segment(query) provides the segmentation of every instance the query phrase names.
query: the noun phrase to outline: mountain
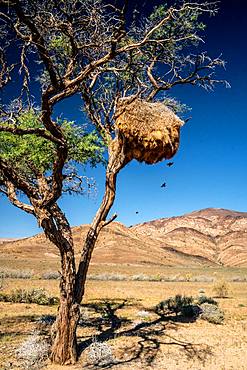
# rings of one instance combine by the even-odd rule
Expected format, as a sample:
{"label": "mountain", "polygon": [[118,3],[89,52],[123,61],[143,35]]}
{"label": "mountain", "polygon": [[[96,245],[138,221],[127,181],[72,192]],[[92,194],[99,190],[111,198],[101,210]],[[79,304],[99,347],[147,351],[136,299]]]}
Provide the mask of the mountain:
{"label": "mountain", "polygon": [[13,242],[11,241],[20,240],[18,238],[0,238],[0,244],[7,242]]}
{"label": "mountain", "polygon": [[[166,247],[157,240],[147,236],[143,237],[142,233],[139,233],[125,226],[118,222],[114,222],[102,230],[92,257],[92,262],[96,264],[125,264],[138,265],[149,264],[175,266],[173,265],[189,266],[212,265],[211,261],[207,261],[200,257],[191,256],[177,251],[172,248]],[[0,245],[0,255],[1,259],[8,258],[21,258],[25,260],[38,259],[44,261],[46,259],[55,259],[59,260],[59,253],[55,246],[49,242],[43,233],[29,238],[17,240],[13,242],[6,242]],[[78,227],[73,227],[73,236],[75,244],[76,257],[79,258],[79,252],[87,232],[89,225],[83,225]]]}
{"label": "mountain", "polygon": [[[247,266],[247,213],[213,208],[209,208],[180,216],[155,220],[136,225],[129,228],[118,222],[114,222],[102,230],[101,234],[93,254],[92,262],[96,264],[125,264],[138,265],[149,264],[173,266],[215,266],[219,265],[236,266]],[[30,258],[46,260],[51,258],[59,260],[59,254],[56,248],[46,238],[43,233],[29,238],[0,243],[0,256],[4,258],[14,256],[25,259]],[[73,228],[73,233],[77,257],[89,226],[88,224]]]}
{"label": "mountain", "polygon": [[132,229],[143,236],[151,237],[162,244],[164,243],[178,252],[182,252],[191,256],[202,257],[213,263],[230,266],[247,266],[247,213],[215,208],[208,208],[177,217],[159,219],[134,226]]}

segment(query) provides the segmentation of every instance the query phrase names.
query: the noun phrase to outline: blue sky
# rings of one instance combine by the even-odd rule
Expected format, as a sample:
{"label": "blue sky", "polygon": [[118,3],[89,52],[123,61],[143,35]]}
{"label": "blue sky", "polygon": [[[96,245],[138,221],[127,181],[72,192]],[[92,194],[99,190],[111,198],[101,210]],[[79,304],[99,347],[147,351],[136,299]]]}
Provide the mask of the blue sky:
{"label": "blue sky", "polygon": [[[165,161],[152,166],[138,163],[134,161],[119,174],[117,196],[112,212],[117,212],[119,221],[127,225],[131,225],[156,218],[180,215],[198,209],[209,207],[215,207],[247,211],[247,196],[246,192],[247,174],[246,168],[247,156],[247,140],[246,99],[247,73],[246,30],[245,21],[247,6],[245,1],[235,0],[222,0],[220,8],[220,13],[215,17],[207,21],[208,26],[205,39],[205,49],[213,56],[218,56],[221,52],[227,63],[226,71],[222,71],[220,76],[228,80],[232,86],[230,90],[218,86],[215,91],[210,93],[198,88],[187,87],[177,88],[169,93],[193,109],[189,114],[193,118],[182,128],[181,137],[181,144],[178,154],[173,158],[174,165],[168,169]],[[96,169],[87,169],[86,174],[94,177],[97,183],[97,194],[92,198],[64,196],[60,203],[72,225],[78,225],[84,223],[90,223],[100,203],[104,188],[104,168],[100,167]],[[0,237],[20,237],[29,236],[41,231],[37,226],[35,218],[22,212],[11,205],[1,196],[0,201]],[[77,119],[79,115],[72,111],[67,103],[63,103],[63,107],[66,117]],[[167,184],[167,188],[160,188],[163,181]],[[158,0],[152,3],[157,4]]]}

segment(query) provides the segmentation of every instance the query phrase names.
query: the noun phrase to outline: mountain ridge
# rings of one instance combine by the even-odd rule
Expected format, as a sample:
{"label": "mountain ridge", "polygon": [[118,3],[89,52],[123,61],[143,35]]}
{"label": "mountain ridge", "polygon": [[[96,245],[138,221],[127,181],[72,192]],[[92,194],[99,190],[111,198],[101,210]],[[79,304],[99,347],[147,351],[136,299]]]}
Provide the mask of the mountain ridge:
{"label": "mountain ridge", "polygon": [[[102,230],[94,252],[92,262],[96,263],[131,264],[156,264],[168,266],[214,266],[221,265],[226,266],[247,267],[247,212],[241,212],[217,208],[208,208],[169,218],[162,218],[127,227],[118,222],[113,222]],[[44,234],[40,233],[32,237],[10,241],[0,241],[0,254],[21,256],[26,259],[31,255],[44,258],[59,258],[58,250],[46,239]],[[81,225],[73,228],[73,235],[75,243],[75,249],[77,256],[85,238],[89,225]]]}

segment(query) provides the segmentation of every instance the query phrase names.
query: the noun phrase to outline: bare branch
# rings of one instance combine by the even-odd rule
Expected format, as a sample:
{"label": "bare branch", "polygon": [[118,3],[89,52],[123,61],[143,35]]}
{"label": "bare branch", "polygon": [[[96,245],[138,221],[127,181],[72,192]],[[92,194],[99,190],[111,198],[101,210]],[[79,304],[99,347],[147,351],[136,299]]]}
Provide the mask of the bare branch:
{"label": "bare branch", "polygon": [[11,203],[18,208],[28,213],[35,215],[34,208],[33,206],[26,204],[22,202],[18,199],[15,187],[12,182],[8,181],[7,180],[5,184],[7,189],[6,195],[8,196],[8,197]]}
{"label": "bare branch", "polygon": [[9,125],[0,125],[0,132],[7,132],[12,133],[12,134],[21,136],[26,135],[34,135],[40,137],[41,137],[55,143],[56,144],[61,144],[61,141],[52,135],[44,129],[40,128],[33,128],[23,129],[17,126],[12,124],[13,125],[7,124]]}
{"label": "bare branch", "polygon": [[108,225],[115,220],[118,216],[116,213],[108,220],[103,222],[102,223],[99,227],[101,229],[106,226]]}
{"label": "bare branch", "polygon": [[8,163],[1,158],[0,159],[0,173],[3,174],[4,178],[8,181],[9,181],[13,184],[20,190],[24,192],[29,198],[38,199],[38,196],[37,189],[33,186],[14,170],[14,168],[11,168]]}
{"label": "bare branch", "polygon": [[40,56],[44,63],[48,72],[49,72],[50,78],[52,83],[56,88],[59,84],[56,72],[52,61],[47,52],[44,41],[43,37],[42,37],[33,21],[26,15],[25,14],[20,4],[19,0],[18,0],[13,3],[13,7],[19,20],[19,22],[22,22],[27,26],[31,33],[31,38],[28,39],[31,41],[36,45],[39,52]]}

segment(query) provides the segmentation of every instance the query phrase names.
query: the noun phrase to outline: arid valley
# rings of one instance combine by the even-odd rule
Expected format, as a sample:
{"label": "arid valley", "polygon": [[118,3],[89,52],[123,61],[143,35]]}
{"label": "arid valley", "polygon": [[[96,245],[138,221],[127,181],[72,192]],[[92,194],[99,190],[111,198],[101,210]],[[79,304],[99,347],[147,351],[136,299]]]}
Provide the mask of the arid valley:
{"label": "arid valley", "polygon": [[[85,297],[81,310],[81,323],[78,330],[81,355],[77,365],[68,367],[69,369],[92,368],[133,369],[216,369],[235,370],[246,369],[247,326],[247,213],[219,209],[206,209],[182,216],[152,221],[130,227],[114,222],[104,229],[95,249],[89,273]],[[16,240],[1,240],[0,249],[0,259],[2,282],[1,295],[10,295],[20,290],[44,289],[50,297],[58,297],[59,271],[59,257],[55,248],[48,242],[42,233],[33,237]],[[49,336],[50,328],[57,310],[57,304],[50,305],[33,303],[7,302],[1,299],[0,306],[0,330],[1,368],[6,369],[31,368],[60,369],[46,360],[42,364],[31,367],[21,357],[16,355],[23,342],[39,331],[46,340]],[[159,303],[177,295],[184,297],[193,297],[196,306],[200,297],[213,297],[224,314],[224,321],[217,324],[202,319],[200,315],[189,318],[180,314],[166,313],[162,314],[156,309]],[[80,246],[88,226],[84,225],[73,229],[78,258]],[[92,350],[97,343],[102,344],[103,358],[96,365],[95,354]],[[220,283],[225,284],[226,294],[221,296],[214,287]]]}

